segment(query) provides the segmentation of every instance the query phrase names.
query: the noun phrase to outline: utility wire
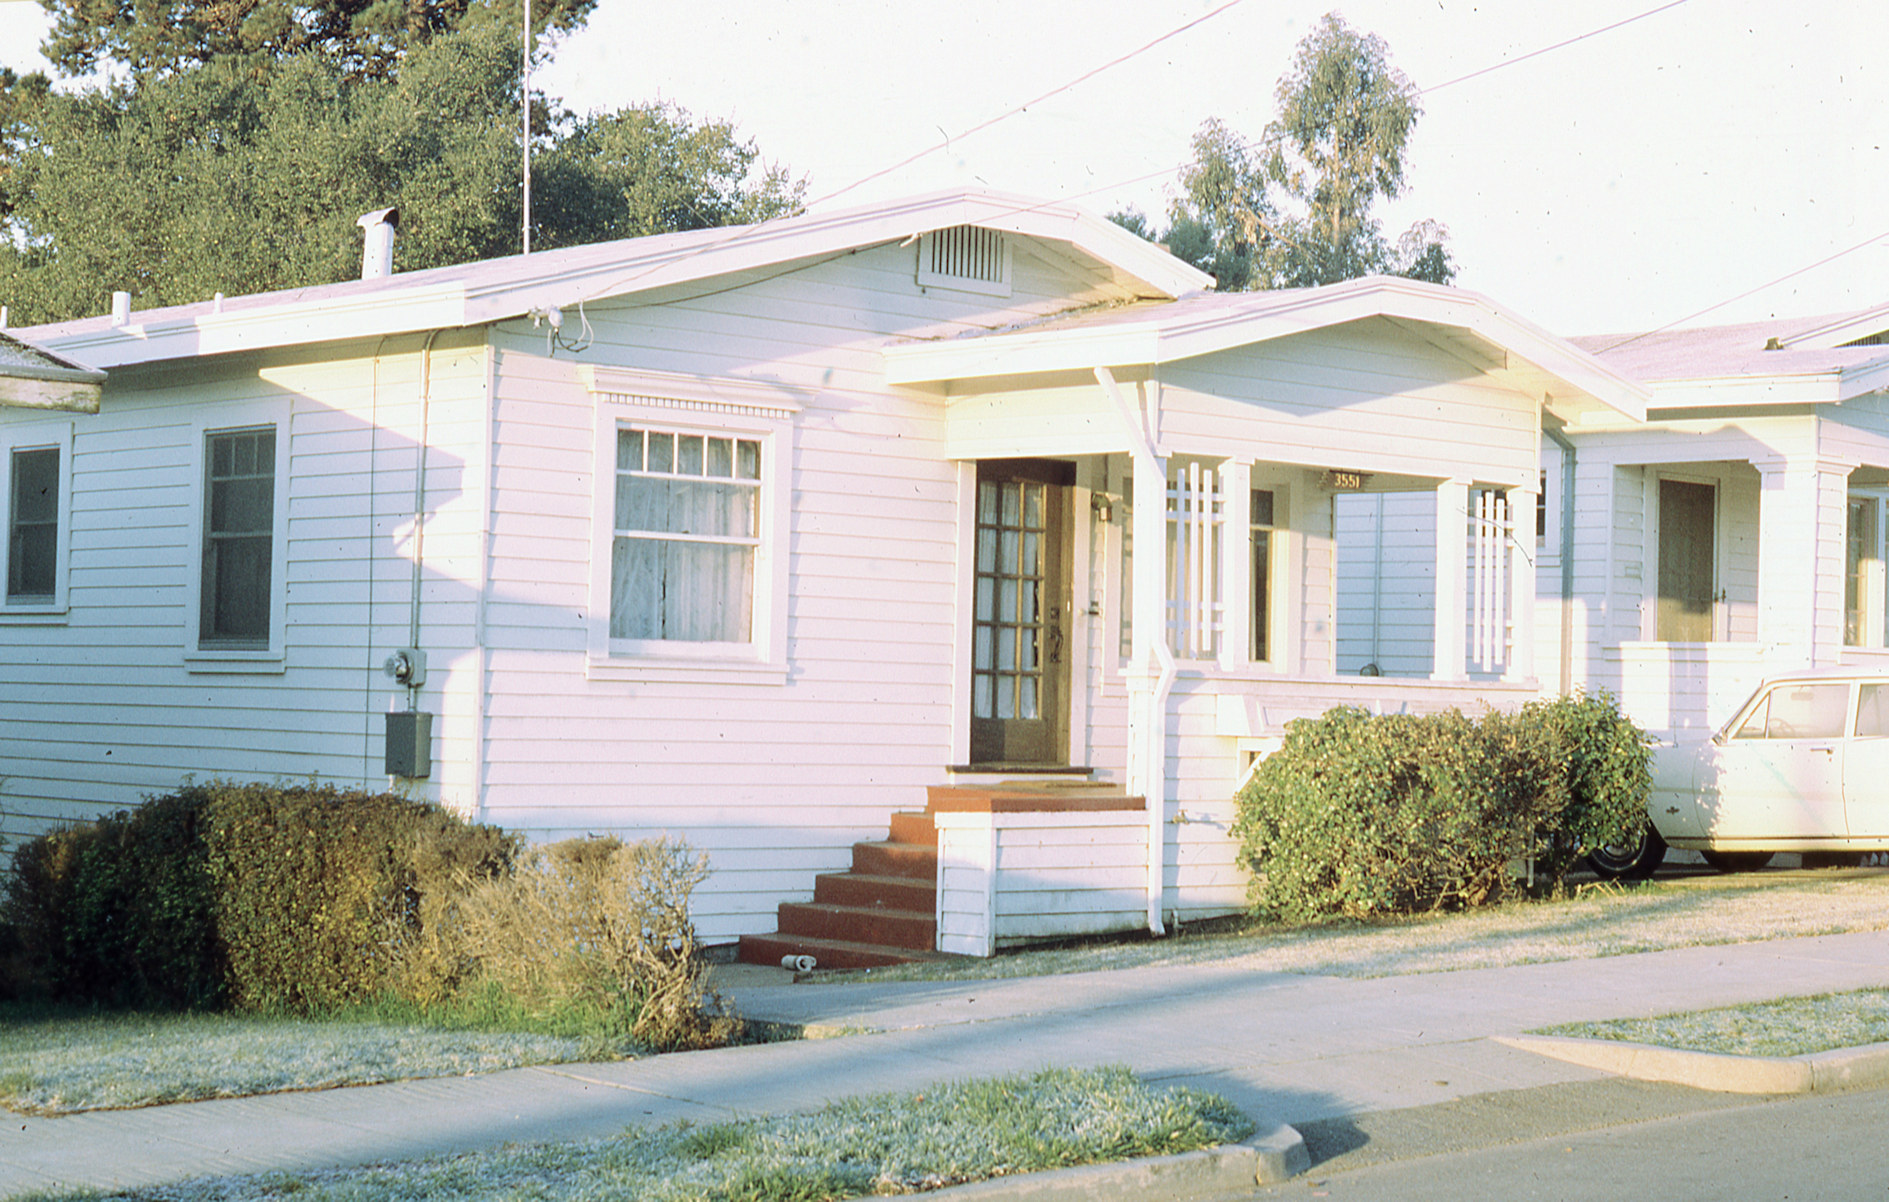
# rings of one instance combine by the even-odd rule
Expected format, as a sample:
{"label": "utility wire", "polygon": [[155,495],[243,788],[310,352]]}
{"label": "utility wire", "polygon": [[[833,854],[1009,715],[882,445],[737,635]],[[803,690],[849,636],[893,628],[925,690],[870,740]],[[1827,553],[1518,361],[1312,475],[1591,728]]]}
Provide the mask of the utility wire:
{"label": "utility wire", "polygon": [[1419,93],[1427,95],[1443,89],[1578,43],[1680,6],[1689,0],[1671,0],[1671,2],[1545,47],[1494,64],[1430,87],[1419,89]]}
{"label": "utility wire", "polygon": [[1889,230],[1884,230],[1852,246],[1727,299],[1650,330],[1630,336],[1599,350],[1594,354],[1604,354],[1641,340],[1678,327],[1794,278],[1889,239]]}
{"label": "utility wire", "polygon": [[[1156,46],[1196,27],[1239,5],[1244,0],[1228,0],[1228,2],[1197,18],[1170,30],[1136,48],[1094,68],[1043,94],[1003,112],[958,134],[955,140],[961,140],[998,124],[1081,84],[1152,49]],[[827,202],[950,146],[954,138],[947,138],[808,203],[808,207]]]}

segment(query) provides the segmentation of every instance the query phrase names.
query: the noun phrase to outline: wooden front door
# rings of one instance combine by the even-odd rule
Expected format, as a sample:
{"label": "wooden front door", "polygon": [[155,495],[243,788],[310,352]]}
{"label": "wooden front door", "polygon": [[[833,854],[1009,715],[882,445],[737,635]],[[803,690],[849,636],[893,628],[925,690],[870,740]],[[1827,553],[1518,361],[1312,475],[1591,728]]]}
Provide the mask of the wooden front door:
{"label": "wooden front door", "polygon": [[1068,758],[1068,491],[1074,476],[1070,465],[1045,460],[988,461],[979,465],[975,521],[975,570],[972,650],[970,760],[977,765],[1062,765]]}
{"label": "wooden front door", "polygon": [[1659,481],[1658,590],[1656,638],[1663,642],[1710,642],[1714,637],[1716,488],[1713,484],[1664,479]]}

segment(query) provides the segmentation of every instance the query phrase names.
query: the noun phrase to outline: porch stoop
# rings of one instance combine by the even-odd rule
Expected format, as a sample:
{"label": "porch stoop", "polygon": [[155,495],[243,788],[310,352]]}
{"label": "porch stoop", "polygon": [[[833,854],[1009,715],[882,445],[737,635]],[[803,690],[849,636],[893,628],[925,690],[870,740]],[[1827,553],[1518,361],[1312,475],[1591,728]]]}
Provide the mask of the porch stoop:
{"label": "porch stoop", "polygon": [[816,876],[812,903],[780,903],[775,934],[741,936],[738,956],[746,963],[777,964],[788,955],[812,955],[820,968],[875,967],[918,960],[955,959],[935,952],[937,855],[937,832],[929,813],[894,812],[887,840],[854,843],[851,871]]}
{"label": "porch stoop", "polygon": [[933,814],[944,812],[1016,813],[1110,811],[1142,808],[1142,799],[1125,796],[1118,788],[1090,783],[1084,779],[999,781],[930,787],[926,811],[892,813],[887,840],[855,842],[850,872],[816,875],[813,901],[780,903],[776,933],[740,936],[738,957],[745,963],[777,965],[787,956],[812,955],[820,968],[859,968],[959,957],[937,951],[937,926],[938,836]]}

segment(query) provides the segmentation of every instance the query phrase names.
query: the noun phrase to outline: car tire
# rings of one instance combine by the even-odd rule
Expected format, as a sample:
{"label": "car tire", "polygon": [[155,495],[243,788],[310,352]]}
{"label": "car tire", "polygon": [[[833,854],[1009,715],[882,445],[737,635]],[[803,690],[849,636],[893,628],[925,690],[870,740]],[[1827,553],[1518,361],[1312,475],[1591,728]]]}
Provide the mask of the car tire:
{"label": "car tire", "polygon": [[1720,872],[1733,873],[1755,871],[1768,865],[1775,853],[1767,852],[1735,852],[1711,850],[1705,850],[1700,853],[1707,865]]}
{"label": "car tire", "polygon": [[1639,837],[1635,840],[1589,850],[1586,857],[1590,867],[1597,876],[1605,880],[1641,881],[1649,878],[1663,862],[1668,844],[1648,822],[1640,828]]}

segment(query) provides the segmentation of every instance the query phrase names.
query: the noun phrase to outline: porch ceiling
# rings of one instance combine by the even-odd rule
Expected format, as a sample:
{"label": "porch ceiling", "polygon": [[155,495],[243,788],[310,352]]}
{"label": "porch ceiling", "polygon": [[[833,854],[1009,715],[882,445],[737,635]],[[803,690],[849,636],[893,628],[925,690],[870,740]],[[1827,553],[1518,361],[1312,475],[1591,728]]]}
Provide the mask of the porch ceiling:
{"label": "porch ceiling", "polygon": [[888,382],[903,385],[937,385],[952,381],[1028,374],[1158,365],[1371,318],[1385,318],[1542,403],[1566,422],[1597,412],[1643,421],[1647,390],[1595,358],[1474,293],[1396,278],[1374,277],[1325,287],[1242,294],[1198,294],[1166,302],[1146,302],[1068,315],[998,331],[887,346],[884,353]]}

